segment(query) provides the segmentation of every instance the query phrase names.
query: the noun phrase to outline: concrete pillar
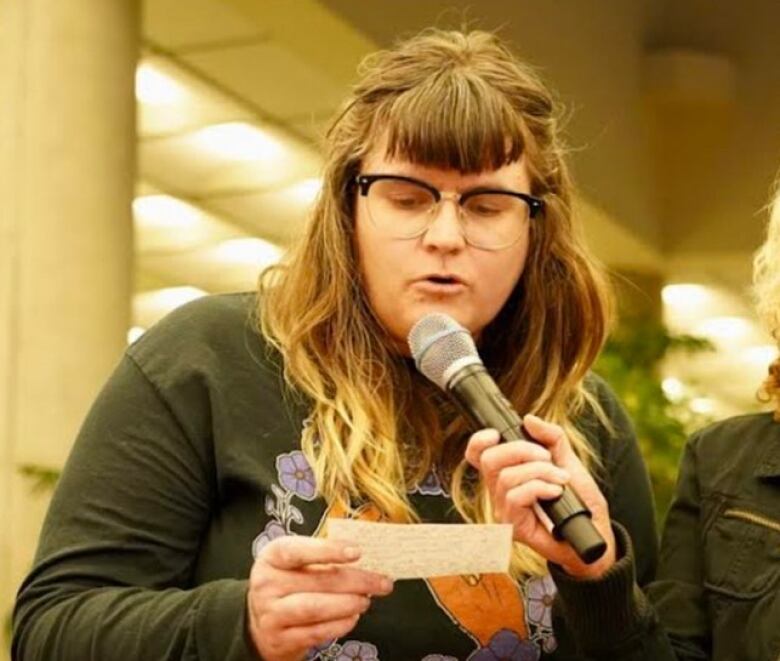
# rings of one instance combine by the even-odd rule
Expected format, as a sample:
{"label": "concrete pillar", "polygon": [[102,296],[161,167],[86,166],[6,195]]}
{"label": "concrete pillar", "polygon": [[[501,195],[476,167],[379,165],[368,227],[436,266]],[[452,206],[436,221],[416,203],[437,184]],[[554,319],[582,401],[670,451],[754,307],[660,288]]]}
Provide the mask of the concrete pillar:
{"label": "concrete pillar", "polygon": [[134,71],[138,55],[140,9],[138,0],[0,0],[0,518],[3,527],[0,551],[0,616],[9,610],[16,587],[30,565],[48,497],[31,494],[30,483],[17,472],[20,465],[30,463],[61,468],[86,411],[122,351],[130,321],[132,254],[131,202],[134,183],[135,149]]}

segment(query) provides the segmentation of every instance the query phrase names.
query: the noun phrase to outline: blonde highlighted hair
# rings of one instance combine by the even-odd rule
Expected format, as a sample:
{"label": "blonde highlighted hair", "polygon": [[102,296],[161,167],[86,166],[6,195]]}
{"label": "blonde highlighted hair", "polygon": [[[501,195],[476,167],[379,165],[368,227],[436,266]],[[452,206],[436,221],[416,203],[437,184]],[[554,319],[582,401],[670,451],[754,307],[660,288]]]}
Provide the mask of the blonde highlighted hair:
{"label": "blonde highlighted hair", "polygon": [[[754,261],[754,289],[759,317],[780,348],[780,182],[778,182],[770,213],[766,239],[756,254]],[[780,421],[780,356],[769,367],[767,376],[760,391],[760,396],[763,401],[775,403],[775,419]]]}
{"label": "blonde highlighted hair", "polygon": [[[355,192],[350,185],[368,152],[384,143],[388,154],[423,165],[471,173],[496,168],[524,157],[532,180],[531,193],[545,199],[545,217],[532,221],[528,256],[523,275],[501,311],[479,336],[481,357],[518,411],[535,413],[564,426],[586,465],[594,463],[590,447],[572,423],[588,407],[601,410],[582,383],[608,332],[611,299],[605,280],[584,246],[572,215],[572,186],[558,131],[558,112],[550,94],[533,71],[517,59],[502,41],[488,32],[452,32],[433,29],[363,60],[353,92],[330,127],[326,148],[323,187],[301,241],[290,252],[284,264],[262,274],[257,302],[262,332],[283,357],[286,380],[312,402],[312,424],[305,428],[301,445],[313,464],[320,493],[328,503],[349,510],[361,503],[371,503],[390,521],[418,520],[407,494],[434,465],[449,486],[457,510],[468,521],[484,522],[493,520],[486,492],[462,458],[470,430],[442,393],[419,376],[409,360],[392,353],[392,343],[371,309],[363,287],[353,238]],[[542,573],[544,565],[539,556],[516,544],[512,568],[514,575]]]}

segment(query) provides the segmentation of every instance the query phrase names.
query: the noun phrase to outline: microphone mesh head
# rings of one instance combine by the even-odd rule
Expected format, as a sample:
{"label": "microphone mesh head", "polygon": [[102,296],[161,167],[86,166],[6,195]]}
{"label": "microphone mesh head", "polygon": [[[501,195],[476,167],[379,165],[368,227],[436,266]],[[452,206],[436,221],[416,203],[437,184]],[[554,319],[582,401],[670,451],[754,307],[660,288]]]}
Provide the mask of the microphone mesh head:
{"label": "microphone mesh head", "polygon": [[417,368],[422,374],[442,388],[446,390],[449,367],[467,358],[469,363],[481,363],[474,341],[469,331],[448,315],[441,313],[429,313],[421,318],[411,329],[408,336],[408,343]]}

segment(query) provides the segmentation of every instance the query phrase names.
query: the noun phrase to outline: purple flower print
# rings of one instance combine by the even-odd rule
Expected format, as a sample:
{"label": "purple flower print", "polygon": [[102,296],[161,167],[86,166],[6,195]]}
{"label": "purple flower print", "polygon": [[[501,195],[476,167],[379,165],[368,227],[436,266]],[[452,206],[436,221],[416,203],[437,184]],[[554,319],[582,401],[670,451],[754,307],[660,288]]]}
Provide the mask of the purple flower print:
{"label": "purple flower print", "polygon": [[313,472],[307,460],[301,451],[294,451],[289,453],[278,456],[276,462],[279,481],[281,485],[301,498],[308,501],[313,500],[316,494],[316,486]]}
{"label": "purple flower print", "polygon": [[551,577],[547,576],[530,579],[527,584],[527,609],[529,621],[534,624],[550,628],[552,627],[551,614],[551,610],[556,591],[556,587]]}
{"label": "purple flower print", "polygon": [[331,639],[323,643],[308,650],[306,657],[306,661],[313,661],[322,657],[329,658],[328,655],[331,651],[330,648],[334,646],[336,639]]}
{"label": "purple flower print", "polygon": [[336,661],[378,661],[378,652],[376,647],[369,643],[350,640],[346,642],[341,649],[340,654],[336,657]]}
{"label": "purple flower print", "polygon": [[252,554],[254,558],[258,557],[263,548],[270,542],[279,537],[287,535],[288,533],[282,525],[276,521],[271,520],[267,523],[264,530],[256,537],[252,544]]}
{"label": "purple flower print", "polygon": [[469,661],[537,661],[539,657],[539,651],[537,647],[525,640],[521,640],[515,632],[503,628],[492,637],[487,647],[482,648],[469,657]]}

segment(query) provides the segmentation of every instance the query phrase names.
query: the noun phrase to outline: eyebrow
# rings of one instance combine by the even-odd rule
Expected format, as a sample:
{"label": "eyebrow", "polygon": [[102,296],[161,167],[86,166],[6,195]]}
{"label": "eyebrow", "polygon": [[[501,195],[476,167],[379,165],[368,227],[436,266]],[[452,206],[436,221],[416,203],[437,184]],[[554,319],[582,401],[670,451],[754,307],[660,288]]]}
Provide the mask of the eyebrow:
{"label": "eyebrow", "polygon": [[[459,187],[454,190],[461,194],[473,191],[486,190],[493,190],[511,192],[520,192],[502,183],[492,181],[482,182],[466,187]],[[440,191],[445,190],[430,181],[414,174],[404,171],[402,172],[388,171],[376,169],[377,174],[381,173],[386,175],[404,177],[421,183],[436,189]],[[518,187],[522,184],[518,183]]]}

